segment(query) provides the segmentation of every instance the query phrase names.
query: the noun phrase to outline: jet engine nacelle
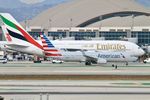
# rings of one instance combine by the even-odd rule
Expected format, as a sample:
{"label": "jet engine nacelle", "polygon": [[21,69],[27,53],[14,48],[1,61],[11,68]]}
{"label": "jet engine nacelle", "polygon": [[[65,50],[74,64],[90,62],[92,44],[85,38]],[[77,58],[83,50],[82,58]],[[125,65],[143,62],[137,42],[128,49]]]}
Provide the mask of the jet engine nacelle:
{"label": "jet engine nacelle", "polygon": [[106,59],[98,58],[97,63],[98,64],[106,64],[107,62],[107,60]]}

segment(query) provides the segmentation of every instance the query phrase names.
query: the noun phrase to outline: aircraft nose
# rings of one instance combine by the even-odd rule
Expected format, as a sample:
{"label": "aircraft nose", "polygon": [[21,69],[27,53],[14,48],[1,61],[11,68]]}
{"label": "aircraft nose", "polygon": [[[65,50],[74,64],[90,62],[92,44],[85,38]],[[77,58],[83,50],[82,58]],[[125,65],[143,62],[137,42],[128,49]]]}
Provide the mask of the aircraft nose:
{"label": "aircraft nose", "polygon": [[142,49],[140,49],[140,55],[144,55],[145,53],[146,52]]}

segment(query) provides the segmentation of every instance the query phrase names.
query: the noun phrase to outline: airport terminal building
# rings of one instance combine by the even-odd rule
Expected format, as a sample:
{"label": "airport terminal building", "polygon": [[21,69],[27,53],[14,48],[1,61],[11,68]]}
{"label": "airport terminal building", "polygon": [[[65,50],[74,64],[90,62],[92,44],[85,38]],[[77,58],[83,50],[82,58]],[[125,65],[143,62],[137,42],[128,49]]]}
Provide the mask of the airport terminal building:
{"label": "airport terminal building", "polygon": [[38,38],[40,32],[44,32],[52,39],[70,39],[81,40],[85,39],[90,40],[94,39],[95,40],[129,40],[137,43],[140,45],[146,45],[150,44],[150,9],[145,7],[140,4],[139,4],[133,0],[80,0],[70,0],[69,2],[61,4],[46,10],[31,20],[27,20],[22,23],[22,24],[26,29],[33,37]]}

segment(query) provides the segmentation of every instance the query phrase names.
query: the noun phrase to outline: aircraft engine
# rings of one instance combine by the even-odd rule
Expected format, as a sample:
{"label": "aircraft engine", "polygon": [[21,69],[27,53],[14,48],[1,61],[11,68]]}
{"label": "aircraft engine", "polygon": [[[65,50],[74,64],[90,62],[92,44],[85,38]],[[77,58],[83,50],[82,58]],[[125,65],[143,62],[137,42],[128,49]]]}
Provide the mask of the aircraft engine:
{"label": "aircraft engine", "polygon": [[107,60],[106,59],[98,58],[97,63],[98,64],[106,64],[107,62]]}

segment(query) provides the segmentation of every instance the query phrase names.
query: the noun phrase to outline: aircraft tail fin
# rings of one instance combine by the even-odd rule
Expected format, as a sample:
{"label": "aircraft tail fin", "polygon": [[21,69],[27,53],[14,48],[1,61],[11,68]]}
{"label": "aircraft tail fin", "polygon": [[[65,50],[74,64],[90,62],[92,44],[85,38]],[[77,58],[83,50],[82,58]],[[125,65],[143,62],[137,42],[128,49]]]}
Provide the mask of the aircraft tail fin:
{"label": "aircraft tail fin", "polygon": [[57,50],[54,45],[52,43],[47,37],[44,33],[41,33],[40,35],[41,39],[44,52],[46,57],[50,57],[55,56],[53,57],[58,56],[62,56],[58,48]]}
{"label": "aircraft tail fin", "polygon": [[[10,14],[6,13],[0,13],[0,17],[2,21],[5,26],[4,29],[4,34],[5,32],[7,33],[5,37],[7,38],[6,40],[12,43],[15,43],[19,45],[30,44],[31,44],[41,49],[42,49],[42,47],[30,34],[26,31],[25,30]],[[11,39],[9,38],[10,36],[11,38]],[[9,37],[8,35],[9,33]]]}

